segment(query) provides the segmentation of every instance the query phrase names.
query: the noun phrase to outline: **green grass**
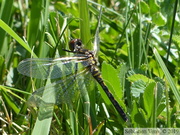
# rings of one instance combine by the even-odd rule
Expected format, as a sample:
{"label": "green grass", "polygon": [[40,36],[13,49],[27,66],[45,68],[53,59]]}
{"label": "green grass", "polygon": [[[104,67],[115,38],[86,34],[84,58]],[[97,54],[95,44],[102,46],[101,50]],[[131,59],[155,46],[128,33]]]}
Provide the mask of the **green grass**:
{"label": "green grass", "polygon": [[[154,128],[158,127],[169,128],[179,128],[180,124],[179,120],[180,86],[179,70],[180,56],[179,22],[175,16],[180,16],[178,8],[178,0],[169,2],[153,1],[138,1],[135,3],[123,0],[103,1],[96,3],[91,1],[79,0],[78,2],[64,1],[33,1],[26,3],[8,0],[0,2],[0,64],[0,112],[1,114],[0,119],[1,123],[0,130],[1,134],[56,134],[97,134],[123,134],[123,128]],[[63,104],[59,106],[33,107],[28,106],[27,101],[32,92],[38,88],[49,85],[50,80],[43,80],[26,77],[17,72],[17,67],[20,61],[27,58],[55,58],[68,55],[70,54],[62,50],[63,48],[68,49],[68,43],[71,38],[81,38],[84,44],[86,49],[93,49],[95,45],[99,45],[98,57],[99,65],[103,78],[109,89],[128,116],[128,122],[124,122],[115,109],[100,86],[91,82],[88,87],[84,84],[81,88],[86,94],[73,100],[73,104]]]}

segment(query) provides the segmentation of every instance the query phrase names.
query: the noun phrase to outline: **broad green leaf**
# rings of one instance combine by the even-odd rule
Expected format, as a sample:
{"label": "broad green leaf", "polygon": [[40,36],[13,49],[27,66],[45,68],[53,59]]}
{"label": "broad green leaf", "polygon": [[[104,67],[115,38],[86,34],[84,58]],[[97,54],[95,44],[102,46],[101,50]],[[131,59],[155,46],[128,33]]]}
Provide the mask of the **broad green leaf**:
{"label": "broad green leaf", "polygon": [[132,122],[136,128],[137,126],[137,124],[135,120],[137,120],[135,118],[139,115],[138,112],[139,114],[138,110],[138,106],[136,102],[137,101],[132,101],[132,110],[130,115],[131,117]]}
{"label": "broad green leaf", "polygon": [[159,103],[157,110],[156,109],[157,113],[156,113],[158,117],[161,113],[162,113],[166,106],[166,104],[164,103],[160,104]]}
{"label": "broad green leaf", "polygon": [[68,6],[63,2],[59,1],[55,3],[55,8],[60,11],[67,14],[68,12],[67,13],[68,10]]}
{"label": "broad green leaf", "polygon": [[156,0],[149,0],[149,5],[151,14],[157,13],[160,9],[160,7],[157,3]]}
{"label": "broad green leaf", "polygon": [[144,1],[140,1],[141,9],[142,13],[147,14],[150,12],[149,5]]}
{"label": "broad green leaf", "polygon": [[144,118],[145,112],[141,109],[139,108],[138,104],[134,101],[133,100],[132,107],[133,107],[132,110],[131,114],[132,120],[132,122],[135,128],[136,126],[137,128],[138,124],[144,125],[145,127],[146,123],[146,118]]}
{"label": "broad green leaf", "polygon": [[127,79],[131,82],[138,81],[139,80],[143,80],[143,82],[147,83],[154,82],[154,80],[150,79],[147,77],[141,74],[136,74],[129,76]]}
{"label": "broad green leaf", "polygon": [[124,89],[126,80],[126,75],[128,68],[126,64],[124,63],[123,63],[118,67],[120,82],[121,83],[120,86],[123,91],[125,88]]}
{"label": "broad green leaf", "polygon": [[146,88],[143,95],[144,104],[144,108],[146,111],[148,119],[149,117],[150,119],[151,114],[155,111],[157,110],[153,110],[154,102],[154,92],[155,82],[153,82],[149,84]]}
{"label": "broad green leaf", "polygon": [[118,73],[111,65],[106,63],[107,62],[103,62],[102,67],[102,75],[103,79],[109,82],[113,88],[114,92],[117,96],[118,94],[118,98],[122,98],[122,90],[120,85],[120,81]]}
{"label": "broad green leaf", "polygon": [[152,15],[152,22],[156,24],[158,26],[164,26],[166,23],[166,19],[162,14],[161,12],[158,12]]}
{"label": "broad green leaf", "polygon": [[180,50],[180,35],[173,35],[172,40],[173,38],[173,40],[177,46],[177,48],[179,48]]}
{"label": "broad green leaf", "polygon": [[140,114],[142,118],[141,119],[143,120],[138,120],[137,118],[136,122],[142,125],[140,126],[142,127],[147,127],[148,119],[148,117],[145,111],[143,110],[145,109],[140,108],[138,109]]}

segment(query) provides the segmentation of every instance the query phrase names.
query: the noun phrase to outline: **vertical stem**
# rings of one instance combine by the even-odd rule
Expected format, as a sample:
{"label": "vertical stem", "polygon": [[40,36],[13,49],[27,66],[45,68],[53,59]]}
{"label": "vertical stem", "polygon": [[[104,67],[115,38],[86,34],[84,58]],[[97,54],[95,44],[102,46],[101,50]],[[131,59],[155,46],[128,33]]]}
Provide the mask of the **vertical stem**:
{"label": "vertical stem", "polygon": [[81,36],[80,34],[81,37],[80,37],[82,40],[84,44],[84,45],[88,46],[85,48],[90,49],[92,48],[90,42],[89,42],[91,38],[90,29],[90,25],[89,21],[90,23],[89,16],[89,11],[88,7],[87,0],[79,0],[79,9],[80,25],[80,32]]}

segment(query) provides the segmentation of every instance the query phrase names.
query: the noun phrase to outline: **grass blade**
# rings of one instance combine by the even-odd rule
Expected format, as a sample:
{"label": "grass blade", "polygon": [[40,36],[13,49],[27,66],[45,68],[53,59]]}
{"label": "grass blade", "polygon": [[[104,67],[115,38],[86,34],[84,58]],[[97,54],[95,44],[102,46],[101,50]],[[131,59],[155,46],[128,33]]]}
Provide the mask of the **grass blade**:
{"label": "grass blade", "polygon": [[166,79],[167,79],[172,90],[179,104],[180,104],[180,94],[178,90],[177,89],[172,77],[169,72],[166,66],[165,65],[165,64],[159,54],[157,50],[155,49],[157,48],[153,48],[153,51],[158,62],[165,75]]}
{"label": "grass blade", "polygon": [[37,58],[37,57],[33,52],[29,46],[28,47],[27,43],[24,42],[11,28],[4,22],[0,19],[0,27],[4,30],[11,36],[20,44],[22,45],[20,46],[22,46],[29,52],[33,55],[33,57]]}

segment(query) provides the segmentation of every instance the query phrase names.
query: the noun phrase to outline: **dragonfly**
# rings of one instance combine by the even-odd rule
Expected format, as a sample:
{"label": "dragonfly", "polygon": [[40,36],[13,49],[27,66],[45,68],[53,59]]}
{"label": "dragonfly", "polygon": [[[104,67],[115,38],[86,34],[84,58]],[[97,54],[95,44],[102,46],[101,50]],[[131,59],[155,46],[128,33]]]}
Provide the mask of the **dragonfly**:
{"label": "dragonfly", "polygon": [[74,82],[78,82],[79,86],[85,82],[83,82],[84,78],[81,76],[85,76],[86,74],[90,74],[100,85],[112,103],[113,105],[124,121],[127,121],[128,119],[125,113],[112,94],[103,80],[99,69],[97,65],[98,63],[96,59],[93,51],[86,49],[84,49],[81,39],[72,39],[69,43],[69,50],[64,49],[64,51],[66,51],[74,54],[74,56],[66,57],[62,57],[54,59],[50,58],[29,58],[24,60],[20,62],[17,69],[19,73],[23,74],[23,75],[39,79],[59,79],[59,80],[52,84],[46,87],[42,87],[38,89],[32,94],[30,98],[36,98],[37,102],[38,102],[40,95],[42,95],[44,88],[50,95],[52,90],[56,90],[56,104],[62,103],[63,102],[68,103],[75,93],[74,86]]}

